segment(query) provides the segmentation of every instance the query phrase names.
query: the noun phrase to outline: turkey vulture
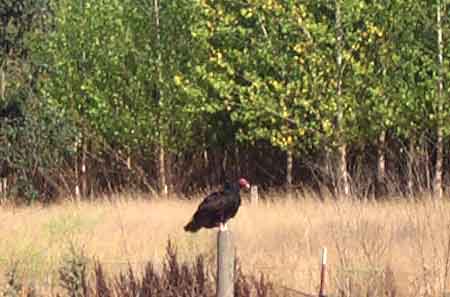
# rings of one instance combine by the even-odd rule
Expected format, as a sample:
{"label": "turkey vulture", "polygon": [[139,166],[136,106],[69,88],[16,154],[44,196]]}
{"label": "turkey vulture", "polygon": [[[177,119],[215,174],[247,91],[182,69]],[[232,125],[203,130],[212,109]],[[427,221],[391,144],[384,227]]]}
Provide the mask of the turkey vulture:
{"label": "turkey vulture", "polygon": [[240,192],[241,188],[249,189],[250,185],[246,179],[240,178],[237,183],[233,183],[225,182],[223,191],[213,193],[207,196],[200,204],[192,219],[184,228],[185,231],[196,232],[203,227],[204,228],[209,228],[220,227],[221,232],[227,229],[226,222],[231,218],[235,216],[241,203]]}

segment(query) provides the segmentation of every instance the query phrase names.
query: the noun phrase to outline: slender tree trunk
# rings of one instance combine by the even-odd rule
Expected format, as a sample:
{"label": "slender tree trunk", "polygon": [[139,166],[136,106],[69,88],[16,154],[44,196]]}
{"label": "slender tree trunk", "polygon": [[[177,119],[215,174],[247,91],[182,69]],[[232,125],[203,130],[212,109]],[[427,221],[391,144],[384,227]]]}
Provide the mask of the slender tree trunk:
{"label": "slender tree trunk", "polygon": [[[6,80],[6,76],[5,72],[6,64],[3,60],[0,66],[0,102],[4,102],[5,100]],[[7,189],[7,177],[1,177],[0,180],[0,193],[6,193]]]}
{"label": "slender tree trunk", "polygon": [[[324,168],[326,175],[327,179],[328,178],[334,183],[336,179],[333,178],[335,174],[334,165],[335,163],[333,159],[332,155],[328,149],[325,149],[325,155],[323,161],[324,159],[325,165],[324,163]],[[336,183],[337,184],[333,184],[333,186],[338,187],[338,184]]]}
{"label": "slender tree trunk", "polygon": [[425,136],[423,136],[422,139],[422,152],[424,160],[424,164],[423,164],[425,172],[425,179],[424,184],[425,182],[425,188],[428,192],[432,190],[431,178],[430,165],[430,159],[427,140]]}
{"label": "slender tree trunk", "polygon": [[347,169],[347,145],[344,143],[339,146],[339,176],[341,181],[340,182],[340,188],[341,193],[347,196],[350,194],[350,190],[349,177]]}
{"label": "slender tree trunk", "polygon": [[207,171],[209,168],[209,158],[208,151],[209,150],[205,149],[203,151],[203,159],[204,167]]}
{"label": "slender tree trunk", "polygon": [[225,147],[223,154],[222,163],[221,165],[222,169],[221,175],[222,173],[222,178],[229,178],[229,176],[226,176],[226,174],[228,167],[228,151]]}
{"label": "slender tree trunk", "polygon": [[[84,133],[80,136],[81,138],[81,143],[80,147],[77,143],[77,156],[75,162],[75,178],[76,182],[75,189],[75,195],[78,200],[82,197],[86,197],[87,193],[87,168],[86,164],[87,154],[87,145]],[[79,150],[81,147],[81,153]]]}
{"label": "slender tree trunk", "polygon": [[292,198],[292,193],[293,173],[293,152],[291,148],[287,148],[289,149],[286,152],[286,187],[288,198]]}
{"label": "slender tree trunk", "polygon": [[[337,130],[339,134],[343,135],[343,129],[342,125],[343,121],[343,109],[341,104],[342,90],[342,52],[343,32],[341,20],[341,5],[340,0],[335,0],[336,8],[336,43],[337,51],[336,55],[337,69],[337,91],[338,103]],[[338,149],[339,154],[338,165],[338,182],[340,195],[341,194],[348,196],[350,193],[349,177],[347,169],[347,148],[344,140],[340,140],[342,141]]]}
{"label": "slender tree trunk", "polygon": [[76,154],[74,167],[75,179],[76,184],[75,185],[75,196],[78,200],[79,199],[81,195],[80,188],[80,183],[79,160],[80,159],[78,151],[79,148],[77,143],[77,154]]}
{"label": "slender tree trunk", "polygon": [[132,168],[132,159],[130,154],[128,154],[126,162],[127,164],[127,168],[130,172]]}
{"label": "slender tree trunk", "polygon": [[434,182],[433,189],[433,193],[436,198],[441,199],[443,195],[442,181],[443,171],[443,139],[442,120],[441,122],[442,114],[442,107],[443,85],[443,53],[442,30],[441,7],[441,2],[442,1],[438,0],[437,5],[437,31],[438,39],[437,37],[438,53],[438,82],[437,86],[438,90],[437,95],[437,109],[436,107],[437,115],[437,125],[436,156],[436,161]]}
{"label": "slender tree trunk", "polygon": [[384,182],[386,178],[386,154],[385,150],[386,146],[386,131],[382,131],[378,139],[378,181],[380,182]]}
{"label": "slender tree trunk", "polygon": [[377,197],[382,196],[387,194],[386,175],[386,154],[385,150],[386,146],[386,131],[384,130],[380,133],[378,141],[378,153],[377,180],[377,184],[376,195]]}
{"label": "slender tree trunk", "polygon": [[286,165],[287,163],[286,171],[286,183],[287,189],[289,192],[292,186],[293,178],[293,154],[292,149],[288,149],[286,153]]}
{"label": "slender tree trunk", "polygon": [[386,177],[386,166],[385,161],[386,163],[385,152],[386,132],[382,131],[379,136],[378,153],[378,178],[379,182],[384,182],[384,181]]}
{"label": "slender tree trunk", "polygon": [[[159,133],[158,158],[158,176],[160,192],[164,195],[168,195],[168,189],[166,175],[166,157],[164,135],[164,125],[161,114],[160,110],[159,120],[159,127],[160,133]],[[156,67],[158,82],[157,86],[159,94],[159,106],[161,111],[163,106],[163,91],[161,87],[162,81],[162,69],[161,71],[162,63],[161,41],[160,22],[160,0],[154,0],[154,11],[156,32],[157,44],[157,67]]]}
{"label": "slender tree trunk", "polygon": [[[86,139],[85,126],[83,118],[84,114],[80,114],[79,124],[81,131],[79,138],[80,144],[77,143],[77,155],[75,163],[75,172],[76,176],[75,195],[78,200],[79,199],[86,196],[86,189],[87,185],[86,176],[86,152],[87,148],[86,143]],[[78,70],[81,74],[82,81],[86,79],[85,75],[86,57],[86,52],[84,49],[85,44],[80,45],[83,49],[81,53],[81,58],[78,64]],[[83,15],[85,15],[85,0],[80,1],[80,2]],[[84,94],[80,94],[81,98],[85,96]]]}
{"label": "slender tree trunk", "polygon": [[132,173],[131,175],[132,169],[132,159],[130,150],[128,149],[126,154],[126,164],[127,168],[125,180],[126,184],[125,187],[129,189],[132,185]]}
{"label": "slender tree trunk", "polygon": [[436,152],[436,164],[435,171],[434,188],[434,193],[437,199],[438,197],[440,200],[443,196],[442,175],[443,177],[443,135],[442,128],[438,127],[437,131]]}
{"label": "slender tree trunk", "polygon": [[235,170],[236,176],[240,177],[241,175],[242,170],[241,169],[240,152],[239,147],[237,143],[235,143],[234,146],[234,152]]}
{"label": "slender tree trunk", "polygon": [[5,101],[6,85],[6,72],[5,67],[6,69],[6,64],[4,61],[0,66],[0,101]]}
{"label": "slender tree trunk", "polygon": [[87,143],[86,138],[87,137],[83,136],[82,145],[81,168],[81,193],[82,197],[87,197],[88,193],[87,171]]}
{"label": "slender tree trunk", "polygon": [[164,146],[160,144],[158,148],[159,156],[158,161],[158,165],[159,183],[160,191],[163,195],[167,195],[168,193],[168,188],[166,178],[166,158]]}
{"label": "slender tree trunk", "polygon": [[414,192],[414,169],[416,157],[415,142],[415,137],[411,137],[409,143],[408,153],[407,164],[407,187],[408,195],[413,198]]}
{"label": "slender tree trunk", "polygon": [[202,175],[206,178],[205,179],[204,181],[207,187],[211,185],[210,173],[209,166],[209,157],[208,150],[205,148],[203,151],[202,155],[203,159],[203,170],[205,174]]}

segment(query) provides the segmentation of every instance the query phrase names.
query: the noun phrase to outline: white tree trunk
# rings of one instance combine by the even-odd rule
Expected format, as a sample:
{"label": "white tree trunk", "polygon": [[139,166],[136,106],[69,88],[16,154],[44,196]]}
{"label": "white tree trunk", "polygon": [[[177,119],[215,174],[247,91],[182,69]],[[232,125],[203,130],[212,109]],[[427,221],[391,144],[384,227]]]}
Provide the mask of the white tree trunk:
{"label": "white tree trunk", "polygon": [[[5,76],[5,71],[3,63],[0,66],[0,102],[3,102],[5,99],[5,84],[6,80]],[[3,193],[7,191],[7,178],[0,178],[0,193]]]}
{"label": "white tree trunk", "polygon": [[82,148],[81,167],[81,193],[83,197],[86,197],[88,193],[87,171],[87,147],[86,138],[87,137],[83,136]]}
{"label": "white tree trunk", "polygon": [[291,148],[289,148],[286,153],[286,183],[287,197],[288,199],[292,198],[292,194],[293,174],[293,152]]}
{"label": "white tree trunk", "polygon": [[[164,125],[161,115],[159,117],[159,124],[160,136],[158,148],[158,176],[160,192],[165,196],[168,194],[168,188],[166,174],[166,157],[164,135]],[[159,94],[159,106],[162,107],[163,91],[161,87],[162,81],[162,69],[161,71],[162,63],[161,41],[160,22],[160,0],[154,0],[154,12],[156,32],[157,36],[157,69],[156,67],[158,82],[157,86]]]}
{"label": "white tree trunk", "polygon": [[412,197],[414,194],[414,169],[416,157],[415,142],[415,137],[410,137],[408,152],[407,165],[407,188],[408,194]]}
{"label": "white tree trunk", "polygon": [[4,101],[5,100],[6,86],[6,64],[4,61],[1,66],[0,64],[0,101]]}
{"label": "white tree trunk", "polygon": [[380,134],[378,138],[378,149],[377,158],[378,156],[377,165],[377,171],[375,195],[377,197],[383,196],[387,194],[387,190],[386,169],[386,150],[385,152],[386,144],[386,132],[384,129]]}
{"label": "white tree trunk", "polygon": [[435,169],[434,190],[435,197],[441,199],[443,196],[442,178],[443,174],[443,137],[442,128],[438,127],[437,131],[436,150],[436,165]]}
{"label": "white tree trunk", "polygon": [[[342,135],[343,131],[342,122],[343,124],[343,110],[341,102],[342,94],[342,51],[343,33],[341,19],[341,5],[340,0],[335,0],[336,8],[336,43],[337,51],[336,55],[337,71],[337,88],[338,106],[337,129],[338,133]],[[338,165],[338,185],[340,194],[347,196],[350,194],[349,176],[347,169],[347,150],[346,145],[343,139],[338,149],[339,154]]]}
{"label": "white tree trunk", "polygon": [[386,166],[385,147],[386,137],[386,133],[384,130],[380,133],[379,137],[378,150],[378,172],[377,176],[379,184],[380,183],[384,183],[386,178]]}
{"label": "white tree trunk", "polygon": [[203,159],[204,167],[207,171],[209,167],[209,158],[208,151],[209,150],[205,149],[203,151],[202,157],[203,155]]}
{"label": "white tree trunk", "polygon": [[158,169],[159,175],[159,182],[160,190],[163,195],[167,195],[168,193],[168,188],[166,178],[166,159],[165,150],[163,146],[164,145],[159,145],[159,171]]}
{"label": "white tree trunk", "polygon": [[428,144],[426,139],[424,135],[422,138],[422,153],[424,157],[424,164],[423,164],[425,172],[425,189],[429,191],[431,191],[432,187],[431,177],[430,166],[430,156],[428,150]]}
{"label": "white tree trunk", "polygon": [[126,155],[126,166],[127,168],[125,180],[126,184],[125,186],[128,188],[131,188],[133,179],[131,172],[132,172],[132,159],[130,150],[128,148]]}
{"label": "white tree trunk", "polygon": [[293,154],[292,149],[288,149],[286,153],[286,159],[287,163],[286,172],[286,182],[287,190],[290,191],[292,186],[293,178]]}
{"label": "white tree trunk", "polygon": [[79,199],[81,195],[80,186],[80,182],[79,161],[78,148],[79,150],[78,144],[76,144],[77,148],[77,154],[75,160],[74,168],[75,178],[75,190],[74,190],[76,199]]}
{"label": "white tree trunk", "polygon": [[443,85],[443,53],[442,30],[441,7],[441,1],[439,0],[437,2],[437,29],[438,63],[438,82],[437,86],[438,90],[437,97],[437,109],[436,107],[437,115],[437,125],[436,156],[436,161],[434,182],[433,189],[434,196],[439,199],[441,199],[443,195],[442,179],[443,173],[443,143],[442,118],[442,107]]}
{"label": "white tree trunk", "polygon": [[[6,62],[4,61],[0,66],[0,102],[4,102],[5,98],[6,88],[6,72],[5,70],[6,66]],[[6,193],[8,185],[8,181],[7,177],[3,177],[5,178],[0,178],[0,193]]]}

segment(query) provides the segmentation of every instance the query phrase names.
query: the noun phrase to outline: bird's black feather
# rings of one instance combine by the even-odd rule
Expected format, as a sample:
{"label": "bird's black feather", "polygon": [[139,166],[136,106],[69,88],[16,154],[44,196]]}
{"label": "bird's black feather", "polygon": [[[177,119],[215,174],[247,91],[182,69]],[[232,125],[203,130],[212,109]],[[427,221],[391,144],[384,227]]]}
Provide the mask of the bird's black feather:
{"label": "bird's black feather", "polygon": [[235,216],[241,204],[240,191],[239,184],[235,184],[225,183],[223,191],[215,192],[209,195],[202,201],[190,222],[184,227],[185,231],[195,232],[202,228],[211,228],[218,227],[222,223],[226,223],[231,218]]}

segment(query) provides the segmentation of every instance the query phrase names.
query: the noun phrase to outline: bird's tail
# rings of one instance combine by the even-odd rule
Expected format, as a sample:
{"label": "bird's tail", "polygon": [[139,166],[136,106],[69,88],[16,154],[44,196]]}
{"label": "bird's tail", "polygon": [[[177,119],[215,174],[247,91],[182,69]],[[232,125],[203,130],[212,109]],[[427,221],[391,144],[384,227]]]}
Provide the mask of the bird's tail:
{"label": "bird's tail", "polygon": [[188,232],[196,232],[202,227],[198,225],[197,225],[194,220],[193,220],[188,223],[188,224],[184,226],[184,230]]}

